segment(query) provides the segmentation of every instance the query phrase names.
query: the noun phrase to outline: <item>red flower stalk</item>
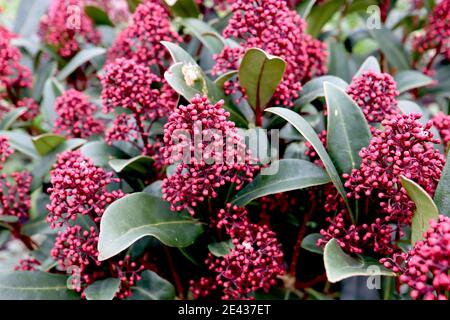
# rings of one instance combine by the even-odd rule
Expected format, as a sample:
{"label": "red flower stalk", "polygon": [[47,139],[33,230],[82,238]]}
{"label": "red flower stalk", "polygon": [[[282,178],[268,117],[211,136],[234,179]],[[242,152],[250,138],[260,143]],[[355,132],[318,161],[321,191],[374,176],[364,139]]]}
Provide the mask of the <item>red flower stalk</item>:
{"label": "red flower stalk", "polygon": [[440,112],[434,116],[432,120],[440,135],[443,144],[446,149],[448,148],[450,141],[450,115],[445,115],[444,113]]}
{"label": "red flower stalk", "polygon": [[166,164],[177,164],[174,174],[164,180],[162,188],[163,198],[171,203],[172,210],[180,211],[186,208],[193,214],[193,208],[208,198],[216,198],[218,194],[218,189],[226,184],[232,184],[236,190],[240,190],[245,183],[252,181],[254,174],[259,168],[246,150],[245,144],[242,138],[238,133],[234,123],[227,120],[230,114],[223,109],[223,100],[214,105],[210,104],[206,96],[202,97],[198,95],[193,98],[188,106],[179,106],[170,116],[164,127],[164,146],[161,150]]}
{"label": "red flower stalk", "polygon": [[391,258],[386,258],[379,260],[384,266],[400,274],[400,281],[406,284],[413,289],[410,294],[413,299],[438,300],[448,300],[450,289],[450,218],[442,215],[438,219],[430,221],[430,227],[424,234],[424,239],[417,242],[411,250],[407,253],[395,255]]}
{"label": "red flower stalk", "polygon": [[114,182],[118,182],[118,179],[114,179],[112,173],[106,172],[102,168],[96,167],[90,159],[81,155],[80,151],[68,151],[60,154],[51,173],[51,179],[52,187],[48,189],[50,196],[51,203],[47,206],[49,213],[47,217],[47,221],[53,228],[62,226],[65,223],[76,220],[77,215],[89,215],[95,222],[99,222],[102,215],[107,205],[124,195],[121,190],[117,190],[109,192],[107,189],[110,184]]}
{"label": "red flower stalk", "polygon": [[176,32],[172,30],[168,13],[164,7],[156,1],[145,1],[138,6],[132,17],[132,21],[128,27],[121,32],[108,52],[108,63],[112,62],[116,59],[122,57],[134,60],[147,66],[156,65],[164,66],[162,61],[168,54],[161,42],[162,41],[175,42],[181,42],[181,38]]}
{"label": "red flower stalk", "polygon": [[96,110],[96,106],[88,101],[88,97],[81,92],[73,89],[69,89],[56,99],[55,106],[55,110],[58,115],[58,117],[55,122],[55,133],[62,134],[70,138],[87,138],[95,134],[101,134],[104,129],[102,122],[99,121],[94,118],[94,114]]}
{"label": "red flower stalk", "polygon": [[100,35],[94,28],[93,22],[84,12],[84,1],[80,0],[53,0],[46,15],[41,20],[39,31],[40,37],[44,43],[54,48],[61,57],[68,59],[72,57],[79,52],[83,43],[87,43],[98,44],[100,40]]}
{"label": "red flower stalk", "polygon": [[218,215],[219,223],[218,228],[224,227],[231,239],[234,247],[228,254],[222,257],[214,257],[211,253],[206,261],[210,270],[217,274],[216,279],[217,285],[223,287],[224,294],[222,298],[226,300],[231,299],[251,299],[250,294],[260,289],[266,292],[277,282],[277,278],[285,274],[285,267],[283,261],[283,255],[275,233],[269,229],[268,225],[257,225],[249,222],[246,210],[227,203],[226,209],[222,209]]}
{"label": "red flower stalk", "polygon": [[[243,55],[247,49],[255,47],[262,49],[271,54],[285,59],[287,63],[287,68],[283,79],[274,94],[273,103],[279,105],[293,106],[293,101],[298,97],[303,83],[315,75],[320,75],[326,72],[326,46],[305,33],[306,24],[304,20],[288,7],[284,0],[249,1],[241,0],[235,0],[232,6],[233,15],[223,34],[225,38],[235,38],[240,40],[240,48],[226,47],[220,55],[215,57],[216,65],[213,70],[214,74],[224,73],[230,70],[236,70]],[[228,94],[232,93],[239,88],[237,82],[230,82],[225,86]]]}
{"label": "red flower stalk", "polygon": [[361,107],[366,118],[369,123],[381,122],[388,117],[399,113],[396,98],[400,93],[396,90],[396,83],[392,77],[386,73],[379,73],[371,71],[366,71],[360,77],[355,77],[350,85],[347,89],[347,92],[352,99]]}
{"label": "red flower stalk", "polygon": [[347,196],[360,199],[361,195],[377,197],[385,220],[392,223],[403,224],[410,224],[414,208],[414,204],[408,197],[400,181],[401,175],[413,180],[423,187],[429,194],[433,195],[439,181],[445,162],[445,157],[433,147],[433,143],[439,143],[430,131],[432,123],[428,123],[424,126],[417,121],[422,116],[417,114],[408,115],[398,114],[382,122],[385,131],[375,130],[369,146],[359,151],[362,162],[360,169],[354,169],[351,175],[344,174],[346,181],[345,185],[350,191]]}

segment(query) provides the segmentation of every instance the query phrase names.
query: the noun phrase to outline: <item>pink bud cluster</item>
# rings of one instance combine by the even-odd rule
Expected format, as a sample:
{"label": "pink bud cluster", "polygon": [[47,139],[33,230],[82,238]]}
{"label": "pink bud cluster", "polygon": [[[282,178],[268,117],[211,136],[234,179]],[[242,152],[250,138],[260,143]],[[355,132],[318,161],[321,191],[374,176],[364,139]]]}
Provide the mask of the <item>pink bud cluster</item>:
{"label": "pink bud cluster", "polygon": [[30,207],[31,207],[30,186],[32,178],[29,172],[24,171],[22,172],[14,172],[9,175],[5,174],[0,174],[0,215],[10,216],[14,216],[18,218],[20,223],[28,220]]}
{"label": "pink bud cluster", "polygon": [[362,162],[360,169],[354,169],[351,175],[343,174],[346,180],[345,187],[351,190],[347,195],[359,200],[361,195],[377,197],[386,221],[399,224],[409,224],[414,210],[414,203],[408,197],[400,182],[401,175],[414,181],[424,188],[429,194],[433,195],[439,181],[445,161],[445,157],[433,147],[433,143],[439,143],[430,131],[432,125],[430,121],[424,126],[417,121],[422,115],[414,114],[408,115],[398,114],[382,122],[385,131],[375,130],[369,146],[359,151]]}
{"label": "pink bud cluster", "polygon": [[67,59],[79,52],[83,43],[87,43],[98,44],[100,40],[100,35],[94,28],[93,22],[84,12],[84,4],[83,0],[52,0],[47,13],[41,20],[39,30],[40,37],[44,43],[50,46],[62,57]]}
{"label": "pink bud cluster", "polygon": [[[238,39],[241,47],[226,47],[221,54],[215,57],[216,65],[213,70],[214,74],[224,73],[231,70],[237,70],[239,63],[247,49],[256,47],[264,50],[268,53],[283,58],[287,63],[286,71],[283,79],[274,94],[273,103],[289,106],[293,106],[293,100],[297,98],[302,87],[302,83],[309,80],[312,76],[324,74],[326,70],[326,46],[305,33],[306,23],[295,11],[291,11],[284,0],[247,1],[243,0],[235,0],[232,6],[233,15],[223,33],[224,37]],[[234,92],[238,87],[237,82],[228,82],[225,87],[228,94]]]}
{"label": "pink bud cluster", "polygon": [[15,268],[16,271],[37,271],[39,267],[41,264],[36,258],[32,257],[27,257],[29,258],[21,259],[20,258],[19,263]]}
{"label": "pink bud cluster", "polygon": [[121,32],[108,52],[108,63],[112,62],[116,59],[122,57],[134,60],[147,66],[156,65],[163,66],[162,60],[169,54],[161,43],[161,41],[175,42],[176,43],[182,40],[176,32],[172,30],[168,13],[164,7],[157,1],[153,1],[147,0],[140,4],[132,16],[132,20],[128,27]]}
{"label": "pink bud cluster", "polygon": [[4,169],[3,168],[3,165],[6,161],[13,153],[13,151],[10,146],[8,138],[4,136],[0,136],[0,170]]}
{"label": "pink bud cluster", "polygon": [[8,90],[24,88],[31,86],[32,78],[30,70],[26,67],[20,64],[21,58],[22,56],[20,50],[12,45],[11,40],[16,36],[0,25],[0,98],[3,94],[3,89],[8,89]]}
{"label": "pink bud cluster", "polygon": [[379,261],[385,266],[400,274],[400,281],[408,285],[412,289],[410,294],[413,299],[436,300],[448,300],[450,289],[450,218],[442,215],[438,219],[430,221],[430,227],[424,234],[424,239],[417,242],[409,252],[393,256],[393,258],[384,258]]}
{"label": "pink bud cluster", "polygon": [[103,89],[101,94],[104,112],[106,113],[118,111],[123,112],[116,117],[112,127],[108,131],[106,135],[106,139],[109,144],[115,141],[127,141],[133,144],[144,154],[152,156],[156,154],[159,147],[159,143],[153,143],[150,139],[150,132],[153,122],[166,116],[175,108],[177,101],[177,97],[173,90],[164,82],[161,89],[151,88],[156,84],[161,84],[162,80],[151,72],[150,68],[133,60],[123,58],[119,58],[113,63],[106,66],[104,75],[100,76]]}
{"label": "pink bud cluster", "polygon": [[55,110],[58,116],[55,122],[55,133],[62,134],[70,138],[87,138],[95,134],[101,134],[104,130],[102,122],[94,118],[94,114],[97,109],[95,105],[89,102],[89,98],[84,94],[74,89],[69,89],[56,99],[55,106]]}
{"label": "pink bud cluster", "polygon": [[192,293],[193,299],[197,300],[198,299],[207,297],[213,294],[217,289],[217,285],[212,277],[201,277],[200,279],[196,281],[194,280],[190,280],[189,285],[190,283],[190,292]]}
{"label": "pink bud cluster", "polygon": [[20,118],[21,120],[28,121],[33,120],[39,113],[39,106],[37,102],[34,99],[25,97],[18,101],[17,102],[16,107],[19,108],[26,108],[26,110],[22,115]]}
{"label": "pink bud cluster", "polygon": [[347,92],[352,99],[360,106],[366,118],[369,123],[381,122],[386,118],[399,112],[396,99],[399,94],[396,88],[396,83],[392,77],[392,76],[386,73],[378,73],[370,70],[355,78],[347,89]]}
{"label": "pink bud cluster", "polygon": [[[436,5],[428,19],[428,23],[425,27],[422,35],[416,37],[413,42],[413,47],[421,54],[430,50],[435,50],[434,56],[442,54],[448,59],[450,59],[450,26],[448,22],[450,19],[450,0],[443,0],[438,4]],[[429,74],[433,60],[430,60],[424,71]]]}
{"label": "pink bud cluster", "polygon": [[122,190],[108,191],[108,186],[114,182],[118,182],[118,179],[113,178],[113,174],[95,166],[92,160],[82,155],[80,151],[68,151],[59,155],[56,163],[51,173],[51,181],[52,187],[48,189],[51,201],[47,208],[49,212],[47,219],[52,228],[59,227],[70,221],[75,221],[78,215],[88,215],[93,218],[95,222],[99,222],[102,215],[108,205],[119,198],[123,196]]}
{"label": "pink bud cluster", "polygon": [[107,0],[84,0],[86,5],[95,6],[103,9],[110,19],[116,24],[125,23],[129,20],[130,16],[130,11],[129,13],[128,5],[126,0],[113,0],[115,1]]}
{"label": "pink bud cluster", "polygon": [[434,125],[437,129],[440,135],[443,144],[446,149],[450,144],[450,115],[445,115],[444,113],[440,112],[434,116],[432,120]]}
{"label": "pink bud cluster", "polygon": [[268,292],[270,288],[276,284],[278,277],[285,274],[285,268],[283,260],[283,255],[275,233],[269,229],[268,225],[259,225],[251,223],[248,218],[246,210],[228,203],[225,209],[220,210],[217,217],[219,219],[218,228],[224,228],[229,236],[231,237],[231,241],[234,246],[228,254],[222,257],[214,257],[211,253],[206,261],[210,270],[216,273],[216,283],[223,288],[223,299],[252,299],[251,294],[257,290],[261,290]]}
{"label": "pink bud cluster", "polygon": [[[257,161],[251,158],[242,137],[238,133],[234,123],[228,120],[230,114],[223,109],[223,100],[215,104],[210,104],[207,97],[198,95],[192,98],[190,105],[180,106],[169,116],[168,122],[164,126],[164,146],[161,150],[167,165],[176,164],[175,173],[164,180],[162,186],[163,198],[171,203],[172,210],[180,211],[187,208],[191,214],[194,214],[193,208],[208,198],[216,198],[218,194],[218,189],[226,184],[232,184],[236,190],[240,190],[245,183],[252,181],[254,174],[260,167],[252,164]],[[200,142],[196,141],[196,137],[200,137]],[[188,156],[188,162],[182,159]]]}

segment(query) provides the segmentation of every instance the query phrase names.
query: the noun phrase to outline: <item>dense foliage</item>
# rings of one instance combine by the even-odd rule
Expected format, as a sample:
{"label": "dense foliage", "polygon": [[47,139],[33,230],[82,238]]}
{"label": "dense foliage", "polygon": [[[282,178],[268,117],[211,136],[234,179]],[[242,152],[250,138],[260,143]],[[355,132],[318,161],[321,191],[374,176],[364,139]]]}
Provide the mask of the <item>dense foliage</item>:
{"label": "dense foliage", "polygon": [[0,299],[317,299],[362,298],[447,300],[450,296],[450,172],[448,156],[450,137],[450,1],[270,0],[116,0],[56,0],[34,1],[0,1],[0,79]]}

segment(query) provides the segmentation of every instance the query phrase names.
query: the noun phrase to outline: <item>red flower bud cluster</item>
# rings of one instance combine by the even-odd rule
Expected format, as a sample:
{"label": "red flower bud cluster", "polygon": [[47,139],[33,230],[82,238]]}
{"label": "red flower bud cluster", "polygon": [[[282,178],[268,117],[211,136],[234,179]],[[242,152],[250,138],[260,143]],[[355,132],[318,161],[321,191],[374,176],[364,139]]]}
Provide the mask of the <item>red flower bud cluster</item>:
{"label": "red flower bud cluster", "polygon": [[59,227],[70,221],[75,221],[78,215],[89,215],[95,222],[99,222],[102,215],[108,205],[119,198],[123,196],[122,190],[108,191],[108,186],[114,182],[118,182],[118,179],[113,178],[113,174],[95,166],[90,158],[85,157],[78,151],[69,151],[60,154],[55,165],[51,173],[51,181],[52,187],[47,190],[50,194],[51,203],[47,206],[49,213],[47,219],[52,228]]}
{"label": "red flower bud cluster", "polygon": [[184,106],[179,106],[169,117],[168,121],[164,126],[164,146],[161,150],[167,165],[176,164],[175,172],[169,177],[164,180],[162,188],[163,198],[171,203],[172,210],[180,211],[186,208],[194,215],[193,208],[208,198],[216,198],[218,194],[218,189],[226,184],[233,184],[236,190],[240,190],[245,183],[252,181],[253,177],[259,166],[253,164],[257,161],[250,157],[243,139],[238,133],[234,123],[228,120],[230,114],[223,109],[223,100],[214,105],[210,104],[206,96],[202,97],[198,95],[191,100],[191,104]]}
{"label": "red flower bud cluster", "polygon": [[392,76],[386,73],[379,73],[372,71],[366,71],[361,76],[353,78],[352,82],[347,89],[347,92],[362,110],[366,118],[369,123],[381,122],[389,116],[397,114],[399,111],[397,104],[396,98],[399,94],[396,88],[396,83],[392,77]]}
{"label": "red flower bud cluster", "polygon": [[[226,47],[221,54],[215,57],[216,65],[213,70],[214,74],[224,73],[231,70],[237,70],[239,63],[247,49],[256,47],[264,50],[268,53],[283,58],[287,63],[286,71],[283,79],[274,94],[273,103],[279,105],[293,106],[293,101],[298,97],[303,83],[315,75],[320,75],[326,72],[326,46],[305,33],[306,23],[297,13],[289,8],[284,0],[247,1],[243,0],[235,0],[232,6],[233,15],[223,33],[224,37],[239,39],[241,47]],[[232,81],[227,83],[225,87],[228,94],[239,88],[237,82]]]}
{"label": "red flower bud cluster", "polygon": [[168,13],[164,7],[157,1],[151,1],[147,0],[138,6],[132,17],[132,21],[127,28],[122,31],[117,37],[114,43],[108,52],[108,63],[112,62],[116,59],[122,57],[133,60],[146,66],[157,65],[163,66],[163,58],[167,57],[168,53],[161,41],[175,42],[176,43],[182,40],[176,32],[172,30]]}
{"label": "red flower bud cluster", "polygon": [[140,150],[143,154],[153,156],[159,150],[159,142],[154,143],[150,139],[150,132],[153,122],[166,116],[176,107],[177,99],[175,92],[168,85],[164,83],[161,89],[153,88],[154,84],[160,84],[161,80],[151,72],[150,68],[133,60],[119,58],[113,63],[106,66],[104,75],[100,76],[103,89],[101,94],[104,113],[119,111],[123,112],[117,116],[112,128],[109,129],[106,135],[107,142],[111,143],[114,141],[126,141],[131,143]]}
{"label": "red flower bud cluster", "polygon": [[343,175],[346,180],[345,187],[349,189],[348,197],[360,198],[362,194],[368,197],[377,197],[385,220],[392,223],[401,224],[410,224],[415,205],[408,197],[400,181],[401,175],[418,183],[424,190],[433,195],[439,181],[445,162],[445,158],[438,150],[434,149],[433,143],[439,143],[430,131],[432,125],[431,121],[424,126],[417,121],[422,116],[417,114],[408,115],[398,114],[382,122],[385,131],[375,130],[369,146],[359,151],[362,162],[360,169],[354,169],[351,175]]}
{"label": "red flower bud cluster", "polygon": [[395,255],[391,258],[384,258],[379,261],[385,266],[400,274],[400,281],[407,284],[412,289],[410,294],[413,299],[438,300],[448,300],[448,296],[450,291],[450,218],[442,215],[438,219],[430,221],[430,227],[424,234],[424,239],[417,242],[411,250],[407,253]]}
{"label": "red flower bud cluster", "polygon": [[14,172],[9,175],[5,174],[0,174],[0,215],[11,216],[17,217],[21,223],[28,220],[31,203],[30,191],[31,177],[30,172],[24,171],[22,172]]}
{"label": "red flower bud cluster", "polygon": [[440,112],[434,116],[432,120],[434,125],[437,129],[440,135],[443,144],[446,149],[448,148],[450,141],[450,115],[445,115],[444,113]]}
{"label": "red flower bud cluster", "polygon": [[79,52],[83,43],[87,43],[98,44],[100,40],[100,34],[94,28],[93,22],[84,12],[84,0],[53,0],[51,3],[47,13],[41,20],[39,30],[40,37],[44,43],[54,48],[59,55],[64,58],[70,58]]}
{"label": "red flower bud cluster", "polygon": [[13,153],[13,151],[10,147],[9,141],[7,137],[3,136],[0,136],[0,170],[4,169],[3,168],[3,165],[7,160]]}
{"label": "red flower bud cluster", "polygon": [[58,117],[55,122],[55,133],[62,134],[70,138],[87,138],[95,134],[101,134],[104,130],[102,122],[94,118],[94,114],[97,109],[95,105],[89,102],[89,98],[83,93],[73,89],[69,89],[56,99],[55,106],[55,110],[58,115]]}
{"label": "red flower bud cluster", "polygon": [[32,257],[27,257],[29,258],[21,259],[20,258],[19,263],[15,268],[16,271],[37,271],[39,267],[41,264],[36,258]]}
{"label": "red flower bud cluster", "polygon": [[227,204],[226,209],[221,209],[217,216],[219,220],[217,227],[224,228],[231,239],[233,247],[229,253],[222,257],[214,257],[211,253],[206,261],[210,270],[217,274],[216,279],[217,285],[223,288],[223,299],[251,299],[251,294],[257,290],[261,290],[268,292],[270,288],[276,284],[278,277],[284,275],[285,269],[282,252],[275,233],[269,229],[268,225],[258,225],[250,222],[245,209]]}

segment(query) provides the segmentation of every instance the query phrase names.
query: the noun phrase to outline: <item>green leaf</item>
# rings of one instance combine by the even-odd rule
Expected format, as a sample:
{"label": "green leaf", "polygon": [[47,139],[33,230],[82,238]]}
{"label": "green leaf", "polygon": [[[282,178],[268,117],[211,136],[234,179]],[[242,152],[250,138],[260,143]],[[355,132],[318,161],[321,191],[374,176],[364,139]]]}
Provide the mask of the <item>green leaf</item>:
{"label": "green leaf", "polygon": [[142,0],[127,0],[128,8],[131,13],[134,13],[136,9],[142,2]]}
{"label": "green leaf", "polygon": [[171,66],[168,71],[165,72],[164,76],[166,80],[169,84],[177,93],[181,95],[189,101],[197,94],[202,95],[208,95],[208,88],[204,77],[203,72],[198,65],[188,64],[180,62]]}
{"label": "green leaf", "polygon": [[175,288],[170,282],[164,279],[154,272],[149,270],[145,270],[141,275],[141,280],[138,281],[136,285],[131,288],[133,293],[129,300],[174,300],[176,296]]}
{"label": "green leaf", "polygon": [[369,30],[372,37],[379,45],[380,49],[384,54],[388,62],[394,67],[398,70],[406,70],[410,69],[410,65],[409,58],[407,54],[404,45],[396,37],[391,31],[384,27],[382,28]]}
{"label": "green leaf", "polygon": [[359,168],[361,163],[359,152],[363,147],[367,147],[370,143],[371,135],[368,124],[360,107],[340,88],[330,83],[324,82],[324,88],[326,100],[328,108],[327,147],[331,158],[339,174],[346,173],[351,173],[352,169]]}
{"label": "green leaf", "polygon": [[109,167],[109,161],[115,158],[119,158],[125,155],[118,149],[112,146],[107,145],[104,141],[93,141],[85,144],[80,148],[81,153],[85,156],[89,158],[93,161],[95,166],[104,167]]}
{"label": "green leaf", "polygon": [[400,177],[402,185],[405,189],[408,195],[415,204],[416,208],[414,215],[412,219],[411,234],[411,241],[412,245],[423,238],[423,234],[429,227],[429,223],[431,219],[439,219],[439,211],[432,199],[424,189],[413,181],[403,176]]}
{"label": "green leaf", "polygon": [[4,215],[0,215],[0,222],[10,223],[14,223],[18,221],[18,217],[16,216]]}
{"label": "green leaf", "polygon": [[266,175],[260,174],[249,184],[245,187],[233,198],[232,203],[239,206],[243,206],[256,199],[268,195],[294,190],[301,189],[313,186],[322,185],[330,182],[330,179],[328,175],[323,169],[312,163],[304,160],[296,159],[284,159],[272,163],[271,166],[278,169],[277,173],[270,175]]}
{"label": "green leaf", "polygon": [[322,143],[314,130],[310,125],[304,118],[293,111],[285,108],[269,108],[265,110],[272,113],[273,113],[283,118],[294,126],[302,135],[313,147],[321,159],[324,164],[325,168],[329,175],[333,183],[340,194],[349,208],[345,189],[337,171],[331,159]]}
{"label": "green leaf", "polygon": [[112,300],[119,289],[121,281],[117,278],[107,278],[109,279],[100,280],[96,281],[87,287],[84,291],[87,300]]}
{"label": "green leaf", "polygon": [[12,148],[34,159],[39,159],[39,155],[35,149],[32,141],[31,136],[26,133],[18,131],[0,131],[0,136],[6,136],[9,140],[9,142]]}
{"label": "green leaf", "polygon": [[319,239],[323,238],[322,234],[317,233],[313,233],[308,235],[302,240],[301,247],[306,250],[314,253],[323,254],[323,248],[317,246],[316,244]]}
{"label": "green leaf", "polygon": [[328,75],[333,75],[338,77],[348,82],[352,81],[352,75],[353,73],[351,69],[352,60],[350,55],[342,43],[338,42],[333,39],[329,39],[327,42],[329,50],[328,69]]}
{"label": "green leaf", "polygon": [[212,54],[220,54],[223,50],[225,41],[217,31],[212,27],[208,24],[198,19],[191,18],[181,19],[181,22],[195,37],[199,39],[204,46],[209,49]]}
{"label": "green leaf", "polygon": [[425,75],[421,72],[413,70],[404,70],[399,72],[394,76],[394,80],[396,81],[397,85],[397,90],[401,93],[403,93],[416,88],[427,86],[433,84],[433,79]]}
{"label": "green leaf", "polygon": [[47,133],[32,138],[33,145],[34,145],[37,152],[42,156],[44,156],[54,150],[66,140],[67,139],[63,136],[58,135],[51,133]]}
{"label": "green leaf", "polygon": [[113,28],[114,24],[110,19],[108,15],[105,11],[98,7],[90,5],[86,5],[84,8],[86,15],[90,17],[96,26],[103,25],[112,26]]}
{"label": "green leaf", "polygon": [[39,29],[39,25],[42,15],[44,15],[51,1],[49,0],[35,1],[31,2],[28,0],[21,0],[16,17],[14,22],[14,26],[13,30],[15,34],[19,34],[25,37],[29,37]]}
{"label": "green leaf", "polygon": [[335,283],[344,279],[356,276],[394,276],[396,275],[379,264],[369,261],[360,256],[353,257],[344,252],[339,245],[336,239],[331,239],[326,245],[324,251],[324,263],[328,280],[330,283]]}
{"label": "green leaf", "polygon": [[170,53],[172,58],[175,63],[183,62],[184,63],[197,65],[196,61],[193,59],[191,55],[182,48],[176,44],[169,42],[165,41],[161,41],[161,45],[162,43],[167,49]]}
{"label": "green leaf", "polygon": [[235,71],[230,71],[220,76],[214,81],[217,86],[222,89],[227,81],[228,81],[239,73],[238,71],[234,70]]}
{"label": "green leaf", "polygon": [[317,0],[303,0],[298,6],[296,11],[303,19],[307,19],[307,18],[311,11],[316,1]]}
{"label": "green leaf", "polygon": [[162,185],[163,181],[161,180],[157,180],[146,187],[141,191],[144,192],[159,198],[163,197],[162,196]]}
{"label": "green leaf", "polygon": [[367,58],[360,67],[356,74],[355,73],[354,77],[358,77],[362,75],[364,73],[368,71],[372,71],[377,73],[381,73],[381,69],[378,61],[375,57],[371,56]]}
{"label": "green leaf", "polygon": [[215,256],[218,257],[222,257],[229,254],[230,252],[234,247],[230,239],[229,241],[225,241],[214,243],[212,243],[208,244],[208,248],[211,253]]}
{"label": "green leaf", "polygon": [[450,151],[447,156],[446,164],[444,168],[438,185],[435,193],[434,200],[441,213],[447,216],[450,216]]}
{"label": "green leaf", "polygon": [[110,167],[117,173],[134,171],[143,174],[145,174],[153,170],[152,166],[154,161],[151,157],[145,156],[138,156],[131,159],[114,159],[109,161]]}
{"label": "green leaf", "polygon": [[307,32],[314,37],[318,37],[322,29],[326,24],[334,15],[335,13],[339,12],[342,7],[344,0],[332,0],[320,5],[318,5],[313,7],[307,19],[308,29],[307,27]]}
{"label": "green leaf", "polygon": [[283,59],[268,54],[262,50],[257,48],[251,48],[245,54],[239,68],[239,81],[241,86],[245,89],[249,104],[255,109],[260,108],[262,111],[267,104],[268,104],[282,79],[286,68],[286,63]]}
{"label": "green leaf", "polygon": [[324,97],[325,95],[323,83],[327,82],[332,83],[341,88],[345,90],[348,86],[348,83],[341,79],[335,76],[322,76],[313,79],[306,83],[303,87],[300,93],[300,97],[295,102],[295,106],[302,106],[306,104],[311,102],[320,97]]}
{"label": "green leaf", "polygon": [[198,17],[200,13],[200,11],[195,1],[193,0],[165,0],[165,3],[169,6],[172,13],[176,16],[184,18],[189,17]]}
{"label": "green leaf", "polygon": [[173,247],[186,247],[194,243],[196,239],[203,231],[200,223],[185,214],[171,211],[168,203],[159,198],[141,192],[128,195],[112,203],[106,210],[101,220],[99,241],[98,248],[100,254],[99,258],[100,262],[116,255],[138,240],[146,236],[152,236],[156,238],[166,245]]}
{"label": "green leaf", "polygon": [[16,121],[27,111],[27,107],[19,107],[21,108],[16,108],[12,110],[5,114],[4,115],[2,119],[0,119],[0,130],[8,130],[14,123]]}
{"label": "green leaf", "polygon": [[57,117],[57,115],[54,109],[55,102],[57,97],[63,94],[64,89],[62,85],[59,81],[52,77],[46,80],[44,86],[43,96],[43,100],[41,104],[41,111],[46,123],[51,130]]}
{"label": "green leaf", "polygon": [[45,272],[19,271],[9,273],[0,273],[0,300],[75,300],[80,298],[74,291],[70,291],[67,287],[67,277],[63,275],[50,274]]}
{"label": "green leaf", "polygon": [[67,65],[59,72],[57,76],[56,75],[57,80],[62,81],[75,71],[79,67],[96,57],[106,54],[106,49],[98,47],[84,49],[75,55]]}

